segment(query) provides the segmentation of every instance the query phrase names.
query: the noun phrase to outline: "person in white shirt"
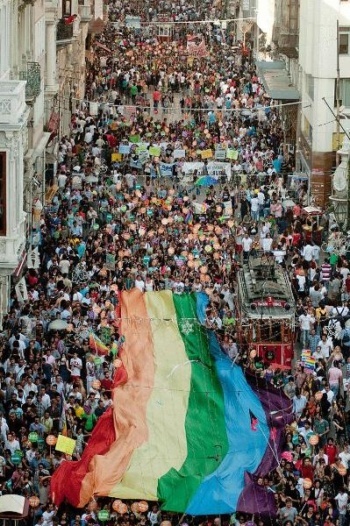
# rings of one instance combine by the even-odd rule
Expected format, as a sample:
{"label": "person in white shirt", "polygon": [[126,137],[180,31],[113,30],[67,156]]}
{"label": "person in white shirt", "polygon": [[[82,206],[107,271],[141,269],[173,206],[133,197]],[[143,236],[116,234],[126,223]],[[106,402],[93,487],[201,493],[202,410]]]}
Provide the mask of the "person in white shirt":
{"label": "person in white shirt", "polygon": [[341,459],[342,463],[345,467],[347,470],[350,466],[350,445],[346,445],[343,451],[338,454],[339,458]]}
{"label": "person in white shirt", "polygon": [[250,203],[251,205],[251,215],[254,221],[258,221],[259,217],[259,201],[257,196],[255,194],[254,198],[253,196]]}
{"label": "person in white shirt", "polygon": [[271,237],[269,233],[268,233],[265,235],[267,236],[262,239],[261,240],[261,245],[264,252],[269,252],[271,251],[273,239]]}
{"label": "person in white shirt", "polygon": [[135,287],[139,289],[142,292],[144,292],[145,288],[145,283],[141,276],[139,275],[137,275],[135,281]]}
{"label": "person in white shirt", "polygon": [[9,431],[9,428],[6,420],[3,416],[1,412],[0,415],[0,429],[1,441],[4,442],[6,441],[7,435]]}
{"label": "person in white shirt", "polygon": [[38,390],[38,388],[36,384],[35,385],[31,377],[28,377],[28,379],[24,386],[24,393],[26,398],[31,390],[32,391],[36,394],[37,394]]}
{"label": "person in white shirt", "polygon": [[332,404],[334,397],[335,396],[333,391],[330,388],[330,386],[326,385],[324,389],[320,392],[327,394],[327,399],[330,404]]}
{"label": "person in white shirt", "polygon": [[349,309],[346,304],[342,304],[332,308],[331,313],[332,316],[342,316],[344,317],[348,315],[349,311]]}
{"label": "person in white shirt", "polygon": [[70,363],[71,372],[71,376],[73,380],[79,380],[81,375],[82,364],[82,360],[79,358],[77,353],[76,352],[73,354],[73,358],[71,358]]}
{"label": "person in white shirt", "polygon": [[333,343],[330,337],[329,339],[326,334],[323,334],[318,344],[318,347],[320,347],[322,353],[325,360],[329,360],[328,359],[333,349]]}
{"label": "person in white shirt", "polygon": [[305,348],[307,344],[311,327],[315,322],[315,317],[308,313],[305,313],[300,316],[299,315],[299,320],[301,332],[301,341],[303,348]]}
{"label": "person in white shirt", "polygon": [[313,258],[314,248],[310,243],[307,243],[304,248],[302,252],[303,258],[304,256],[305,261],[311,262],[312,258]]}
{"label": "person in white shirt", "polygon": [[337,503],[337,507],[339,512],[339,525],[343,525],[345,520],[345,516],[347,512],[348,496],[344,489],[341,488],[338,493],[334,498],[334,499]]}
{"label": "person in white shirt", "polygon": [[243,255],[243,260],[246,261],[250,258],[249,257],[250,252],[253,242],[253,240],[249,237],[247,233],[246,233],[242,239]]}
{"label": "person in white shirt", "polygon": [[181,295],[184,291],[184,283],[179,279],[181,278],[176,278],[172,286],[173,293],[176,294]]}
{"label": "person in white shirt", "polygon": [[46,392],[45,387],[42,387],[40,390],[41,402],[45,410],[47,410],[51,405],[51,401],[50,397]]}
{"label": "person in white shirt", "polygon": [[8,449],[10,450],[11,454],[14,454],[16,450],[17,451],[21,449],[19,441],[14,437],[13,433],[8,433],[7,439],[5,440],[4,447],[5,450]]}
{"label": "person in white shirt", "polygon": [[323,459],[325,463],[325,465],[328,465],[329,463],[329,459],[327,454],[325,454],[323,448],[320,448],[319,453],[314,456],[313,462],[313,466],[317,466],[315,465],[321,460],[319,459]]}

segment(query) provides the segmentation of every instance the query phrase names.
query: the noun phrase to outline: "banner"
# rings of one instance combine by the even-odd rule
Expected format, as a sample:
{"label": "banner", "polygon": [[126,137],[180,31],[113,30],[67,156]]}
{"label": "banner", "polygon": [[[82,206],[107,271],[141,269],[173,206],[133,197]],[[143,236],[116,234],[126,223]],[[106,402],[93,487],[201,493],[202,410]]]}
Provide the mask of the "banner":
{"label": "banner", "polygon": [[228,162],[221,162],[212,161],[208,162],[207,167],[208,175],[217,178],[224,176],[226,176],[229,182],[231,178],[231,164]]}
{"label": "banner", "polygon": [[129,161],[129,166],[138,170],[141,170],[143,166],[142,162],[141,162],[140,158],[136,159],[131,158]]}
{"label": "banner", "polygon": [[164,177],[171,177],[173,174],[173,168],[175,164],[176,163],[160,163],[159,167],[161,176]]}
{"label": "banner", "polygon": [[146,163],[149,158],[149,155],[148,150],[146,150],[138,153],[139,161],[142,165]]}
{"label": "banner", "polygon": [[182,167],[182,171],[185,177],[186,176],[193,176],[194,172],[197,171],[197,175],[201,177],[204,166],[204,162],[184,162]]}
{"label": "banner", "polygon": [[140,29],[141,27],[141,17],[137,16],[135,16],[127,15],[125,18],[125,26],[129,28]]}
{"label": "banner", "polygon": [[111,154],[111,161],[114,162],[120,162],[122,159],[121,153],[115,153],[115,152]]}
{"label": "banner", "polygon": [[198,58],[199,57],[203,57],[207,56],[207,51],[205,41],[203,36],[201,35],[188,35],[187,38],[187,51],[188,55]]}

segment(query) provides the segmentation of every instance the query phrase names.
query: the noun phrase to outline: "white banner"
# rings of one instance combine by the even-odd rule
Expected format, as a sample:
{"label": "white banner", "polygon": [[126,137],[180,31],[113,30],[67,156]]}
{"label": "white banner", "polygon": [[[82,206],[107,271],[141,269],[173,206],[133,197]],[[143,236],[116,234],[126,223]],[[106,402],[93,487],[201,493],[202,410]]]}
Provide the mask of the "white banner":
{"label": "white banner", "polygon": [[194,172],[197,171],[197,175],[200,176],[202,175],[202,171],[204,166],[204,162],[184,162],[182,166],[182,171],[184,175],[184,176],[188,177],[189,176],[193,176]]}
{"label": "white banner", "polygon": [[213,176],[211,177],[219,178],[226,175],[226,176],[229,182],[231,178],[231,164],[227,162],[223,162],[212,161],[208,162],[207,167],[208,175]]}

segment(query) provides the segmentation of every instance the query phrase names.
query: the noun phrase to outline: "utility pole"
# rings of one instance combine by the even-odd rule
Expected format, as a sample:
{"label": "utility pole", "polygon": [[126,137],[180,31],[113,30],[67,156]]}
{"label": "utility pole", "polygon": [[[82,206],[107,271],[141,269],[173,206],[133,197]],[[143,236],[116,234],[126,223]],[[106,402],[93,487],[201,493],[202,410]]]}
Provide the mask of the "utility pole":
{"label": "utility pole", "polygon": [[[337,40],[336,63],[336,69],[337,67],[336,75],[337,73],[336,80],[336,124],[336,128],[337,146],[336,151],[338,151],[340,147],[340,52],[340,43],[339,24],[339,20],[337,20]],[[340,154],[336,153],[336,164],[338,167],[339,161],[339,155]]]}

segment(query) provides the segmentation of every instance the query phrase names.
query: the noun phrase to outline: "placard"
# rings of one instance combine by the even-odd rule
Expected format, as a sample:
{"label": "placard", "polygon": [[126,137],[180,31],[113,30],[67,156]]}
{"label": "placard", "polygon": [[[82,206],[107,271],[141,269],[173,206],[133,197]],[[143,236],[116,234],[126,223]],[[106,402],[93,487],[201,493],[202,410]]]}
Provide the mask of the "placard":
{"label": "placard", "polygon": [[202,159],[208,159],[213,157],[213,151],[210,149],[205,149],[207,150],[202,150],[200,154]]}
{"label": "placard", "polygon": [[76,440],[66,437],[62,435],[58,435],[57,444],[56,442],[55,450],[58,451],[62,452],[68,455],[72,456],[73,453],[75,448],[76,442]]}
{"label": "placard", "polygon": [[161,148],[158,146],[150,146],[149,151],[149,155],[159,157],[161,153]]}
{"label": "placard", "polygon": [[106,256],[106,268],[109,270],[114,271],[116,267],[116,259],[114,254],[112,253],[107,253]]}
{"label": "placard", "polygon": [[238,158],[238,151],[233,149],[228,148],[226,152],[226,157],[229,159],[233,160],[237,160]]}
{"label": "placard", "polygon": [[173,155],[174,159],[185,158],[186,156],[186,150],[184,149],[176,149],[173,151]]}
{"label": "placard", "polygon": [[111,161],[114,162],[119,162],[122,160],[122,156],[121,153],[117,153],[115,152],[111,154]]}
{"label": "placard", "polygon": [[130,152],[130,145],[128,144],[120,144],[119,147],[119,153],[123,155],[128,155]]}
{"label": "placard", "polygon": [[140,142],[141,140],[141,138],[139,134],[133,134],[135,135],[130,135],[129,138],[129,142],[134,143],[132,144],[136,144]]}
{"label": "placard", "polygon": [[225,161],[226,157],[226,149],[220,147],[215,149],[215,159],[221,161]]}

